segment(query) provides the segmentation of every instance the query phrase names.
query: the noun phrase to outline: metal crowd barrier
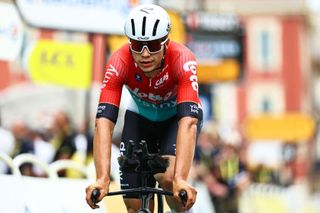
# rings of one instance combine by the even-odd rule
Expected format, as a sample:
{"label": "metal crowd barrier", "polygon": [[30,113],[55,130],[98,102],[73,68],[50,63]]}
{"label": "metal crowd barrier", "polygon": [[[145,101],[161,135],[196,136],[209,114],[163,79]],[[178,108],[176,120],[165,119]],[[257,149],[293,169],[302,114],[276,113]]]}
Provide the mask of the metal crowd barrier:
{"label": "metal crowd barrier", "polygon": [[65,159],[63,160],[58,160],[53,162],[49,164],[47,164],[38,159],[35,155],[27,153],[17,155],[13,160],[10,156],[4,153],[0,152],[0,160],[4,162],[9,168],[14,176],[21,176],[20,168],[23,164],[28,163],[30,163],[39,167],[47,174],[48,178],[49,178],[53,179],[58,178],[58,172],[65,169],[72,169],[77,171],[83,174],[85,178],[89,178],[87,179],[94,177],[94,170],[90,167],[92,166],[88,167],[72,160]]}
{"label": "metal crowd barrier", "polygon": [[[1,199],[0,210],[1,213],[23,213],[27,212],[32,213],[54,213],[63,212],[90,213],[94,211],[86,204],[85,197],[85,188],[95,179],[95,173],[94,164],[84,165],[72,160],[58,160],[51,163],[47,164],[38,159],[35,155],[29,154],[21,154],[12,159],[11,157],[4,153],[0,152],[0,162],[4,162],[9,168],[12,174],[10,175],[0,173],[0,201]],[[115,196],[104,200],[99,203],[101,209],[95,209],[94,212],[99,213],[118,213],[127,212],[121,196]],[[25,163],[30,163],[40,168],[48,178],[23,176],[20,171],[20,167]],[[79,172],[83,175],[81,179],[71,178],[59,178],[58,172],[65,169],[70,169]],[[110,182],[110,191],[116,191],[120,190],[120,184],[117,182]]]}
{"label": "metal crowd barrier", "polygon": [[239,213],[301,213],[320,213],[320,194],[310,194],[307,184],[294,185],[287,187],[283,187],[275,185],[269,184],[253,184],[244,191],[240,197],[239,202]]}

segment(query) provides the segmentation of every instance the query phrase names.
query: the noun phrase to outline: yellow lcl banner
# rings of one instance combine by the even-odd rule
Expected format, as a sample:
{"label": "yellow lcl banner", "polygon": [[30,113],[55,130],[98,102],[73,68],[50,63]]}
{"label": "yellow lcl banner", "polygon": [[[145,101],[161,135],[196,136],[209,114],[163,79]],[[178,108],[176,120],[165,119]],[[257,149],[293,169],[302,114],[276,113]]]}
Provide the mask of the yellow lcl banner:
{"label": "yellow lcl banner", "polygon": [[91,43],[72,43],[60,42],[49,40],[40,40],[35,45],[31,53],[29,60],[29,67],[31,79],[36,83],[47,84],[54,84],[72,88],[88,88],[90,85],[92,74],[92,65],[93,49]]}

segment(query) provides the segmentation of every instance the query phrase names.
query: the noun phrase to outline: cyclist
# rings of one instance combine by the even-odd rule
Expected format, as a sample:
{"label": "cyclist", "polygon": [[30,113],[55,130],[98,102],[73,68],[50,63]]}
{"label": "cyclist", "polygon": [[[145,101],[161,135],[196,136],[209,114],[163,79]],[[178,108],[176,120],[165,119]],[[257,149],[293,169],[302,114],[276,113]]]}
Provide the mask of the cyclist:
{"label": "cyclist", "polygon": [[[196,200],[196,190],[188,183],[187,179],[194,155],[196,140],[202,121],[202,110],[198,95],[197,68],[195,57],[187,47],[169,40],[169,34],[171,26],[171,21],[166,11],[158,5],[146,4],[135,7],[129,14],[124,27],[125,33],[130,41],[113,54],[108,61],[101,91],[97,112],[94,139],[94,158],[96,170],[96,182],[86,187],[86,200],[92,209],[100,207],[91,201],[90,197],[94,187],[100,191],[99,202],[109,192],[110,174],[111,138],[117,118],[122,88],[125,84],[131,95],[126,112],[120,147],[120,152],[124,155],[129,140],[138,141],[147,140],[149,153],[158,153],[169,158],[170,164],[166,172],[157,174],[148,183],[150,187],[155,186],[156,180],[164,190],[173,191],[174,197],[165,197],[172,212],[184,212],[191,208]],[[126,189],[139,187],[139,178],[138,174],[120,172],[121,189]],[[139,194],[123,196],[128,212],[136,212],[140,206]],[[186,204],[182,205],[178,195],[181,190],[186,190],[188,198]]]}

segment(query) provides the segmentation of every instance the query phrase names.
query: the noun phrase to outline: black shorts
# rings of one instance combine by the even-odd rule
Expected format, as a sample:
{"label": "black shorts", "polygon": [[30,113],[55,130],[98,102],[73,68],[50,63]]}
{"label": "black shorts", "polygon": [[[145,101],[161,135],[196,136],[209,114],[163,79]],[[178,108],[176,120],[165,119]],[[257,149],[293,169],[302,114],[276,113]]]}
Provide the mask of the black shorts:
{"label": "black shorts", "polygon": [[[158,153],[161,155],[171,155],[175,156],[176,148],[176,142],[178,127],[178,117],[174,116],[168,119],[168,120],[156,122],[157,121],[151,121],[138,114],[131,111],[127,110],[125,115],[125,119],[124,124],[121,141],[120,148],[121,155],[124,155],[126,152],[126,148],[129,140],[133,140],[134,142],[138,142],[142,140],[146,140],[149,153]],[[122,172],[120,168],[120,181],[122,190],[127,189],[139,187],[141,186],[141,178],[138,174],[134,173],[130,173]],[[148,187],[155,187],[156,181],[153,176],[148,179]],[[123,197],[127,198],[139,198],[139,194],[131,194]],[[200,130],[200,126],[203,121],[198,121],[198,133]]]}

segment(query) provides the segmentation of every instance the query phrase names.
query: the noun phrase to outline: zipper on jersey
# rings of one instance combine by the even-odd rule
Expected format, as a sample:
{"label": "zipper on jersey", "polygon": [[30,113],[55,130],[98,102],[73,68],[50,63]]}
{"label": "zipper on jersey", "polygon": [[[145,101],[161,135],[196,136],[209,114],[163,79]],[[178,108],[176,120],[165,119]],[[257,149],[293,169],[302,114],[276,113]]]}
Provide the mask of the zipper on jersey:
{"label": "zipper on jersey", "polygon": [[153,86],[152,85],[152,80],[153,79],[149,78],[149,87]]}

